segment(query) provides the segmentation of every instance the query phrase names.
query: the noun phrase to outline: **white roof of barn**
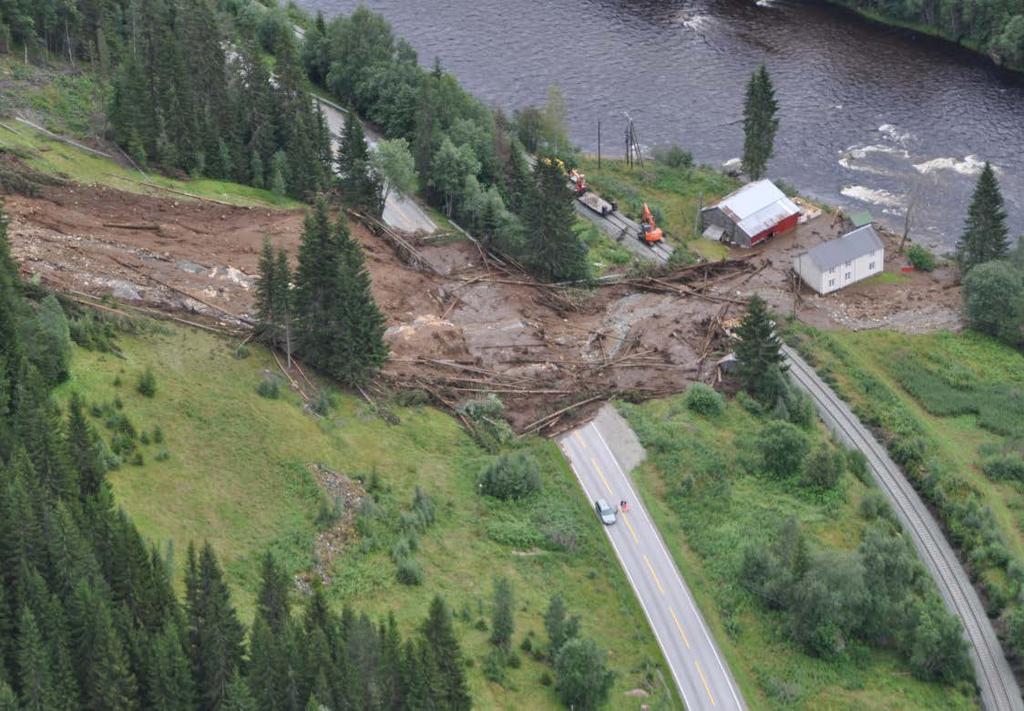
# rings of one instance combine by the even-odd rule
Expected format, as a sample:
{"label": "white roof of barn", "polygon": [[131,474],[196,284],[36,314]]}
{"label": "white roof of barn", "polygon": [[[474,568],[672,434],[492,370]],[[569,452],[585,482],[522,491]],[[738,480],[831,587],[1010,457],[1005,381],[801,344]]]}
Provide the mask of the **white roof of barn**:
{"label": "white roof of barn", "polygon": [[805,255],[822,271],[827,270],[884,248],[883,242],[871,225],[865,225],[839,238],[825,242],[809,250]]}
{"label": "white roof of barn", "polygon": [[777,224],[784,219],[800,212],[799,208],[767,178],[746,185],[722,199],[713,207],[719,209],[738,225],[743,232],[752,237]]}

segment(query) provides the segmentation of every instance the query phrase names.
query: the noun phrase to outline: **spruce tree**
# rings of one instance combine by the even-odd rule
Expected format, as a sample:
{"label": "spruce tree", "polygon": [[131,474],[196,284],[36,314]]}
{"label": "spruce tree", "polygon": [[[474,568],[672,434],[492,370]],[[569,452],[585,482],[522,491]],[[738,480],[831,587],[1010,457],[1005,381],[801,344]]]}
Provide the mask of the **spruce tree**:
{"label": "spruce tree", "polygon": [[329,708],[342,706],[336,701],[334,684],[340,676],[335,673],[335,666],[327,637],[323,630],[318,627],[306,636],[305,651],[305,668],[307,676],[305,684],[320,701]]}
{"label": "spruce tree", "polygon": [[775,386],[780,373],[785,371],[784,359],[781,353],[781,344],[764,301],[755,294],[748,303],[747,313],[736,331],[738,339],[734,349],[738,362],[738,376],[745,389],[763,402]]}
{"label": "spruce tree", "polygon": [[340,187],[347,202],[353,205],[367,210],[372,214],[379,217],[383,210],[382,186],[379,180],[370,169],[369,153],[364,130],[360,120],[352,113],[346,119],[338,149],[336,164]]}
{"label": "spruce tree", "polygon": [[990,163],[986,162],[978,180],[970,205],[964,231],[957,245],[957,254],[961,272],[966,274],[973,267],[984,262],[1005,258],[1009,252],[1009,242],[1004,203],[996,175]]}
{"label": "spruce tree", "polygon": [[6,681],[0,678],[0,711],[18,711],[19,707],[18,700],[12,689]]}
{"label": "spruce tree", "polygon": [[206,542],[198,558],[193,547],[189,547],[186,574],[186,611],[188,622],[191,662],[196,683],[200,709],[208,710],[217,709],[224,700],[228,684],[242,662],[244,630],[231,603],[230,594],[211,546]]}
{"label": "spruce tree", "polygon": [[272,296],[273,302],[273,309],[278,320],[279,332],[279,347],[283,348],[286,354],[289,367],[291,367],[291,362],[293,350],[293,339],[294,299],[291,286],[292,276],[286,251],[282,248],[278,252],[274,267],[273,290]]}
{"label": "spruce tree", "polygon": [[10,247],[7,235],[7,217],[0,202],[0,462],[9,457],[14,444],[12,428],[14,411],[17,400],[17,389],[24,367],[23,355],[18,330],[18,314],[21,308],[20,297],[16,291],[17,279],[17,268],[10,254]]}
{"label": "spruce tree", "polygon": [[84,414],[82,399],[76,391],[70,399],[68,408],[67,447],[71,463],[78,473],[78,483],[81,496],[86,497],[95,495],[105,480],[106,467],[103,456],[99,436]]}
{"label": "spruce tree", "polygon": [[494,583],[494,608],[492,618],[492,633],[490,639],[491,643],[495,645],[505,652],[509,651],[514,630],[514,595],[511,582],[506,578],[497,578]]}
{"label": "spruce tree", "polygon": [[526,218],[527,234],[526,238],[528,253],[526,258],[532,269],[539,278],[550,281],[579,280],[588,277],[587,250],[580,238],[572,228],[576,218],[572,203],[573,198],[560,169],[554,161],[541,158],[534,167],[534,185],[530,193]]}
{"label": "spruce tree", "polygon": [[276,634],[280,633],[284,624],[290,617],[289,593],[291,586],[291,581],[287,574],[276,562],[272,554],[268,551],[263,557],[261,568],[261,582],[257,597],[257,607],[258,613],[267,623],[272,631]]}
{"label": "spruce tree", "polygon": [[27,607],[22,610],[19,626],[17,662],[21,707],[26,711],[48,711],[55,707],[56,695],[53,686],[53,673],[50,660],[34,614]]}
{"label": "spruce tree", "polygon": [[280,320],[275,308],[274,297],[277,291],[275,280],[277,273],[275,252],[269,238],[264,238],[258,265],[257,279],[255,286],[255,301],[257,322],[256,333],[258,338],[273,346],[277,346]]}
{"label": "spruce tree", "polygon": [[30,366],[21,375],[15,389],[15,399],[17,410],[14,432],[24,447],[38,476],[51,496],[67,499],[78,496],[77,478],[69,458],[66,441],[62,435],[63,428],[59,410],[51,398],[45,381],[34,367]]}
{"label": "spruce tree", "polygon": [[384,320],[374,301],[360,246],[351,238],[343,217],[331,226],[325,203],[321,199],[306,220],[303,233],[296,276],[296,314],[298,321],[298,346],[301,353],[319,368],[346,385],[353,386],[365,383],[387,358],[387,349],[383,340]]}
{"label": "spruce tree", "polygon": [[250,635],[248,672],[247,677],[249,690],[259,708],[280,708],[283,702],[283,682],[279,672],[282,666],[283,656],[278,648],[277,637],[263,616],[259,615],[254,621]]}
{"label": "spruce tree", "polygon": [[257,711],[263,707],[259,706],[253,697],[245,681],[237,670],[232,677],[227,687],[224,699],[219,707],[218,711]]}
{"label": "spruce tree", "polygon": [[508,205],[510,210],[520,214],[527,206],[532,185],[532,178],[529,166],[525,159],[521,145],[514,139],[511,144],[505,172],[505,190],[508,197]]}
{"label": "spruce tree", "polygon": [[429,652],[430,663],[437,669],[437,677],[438,697],[442,706],[453,711],[457,711],[470,708],[472,704],[465,678],[462,655],[453,627],[451,615],[443,599],[439,596],[435,596],[430,605],[428,616],[423,628],[423,632]]}
{"label": "spruce tree", "polygon": [[[79,626],[84,629],[83,639],[78,640],[75,655],[80,664],[84,665],[84,673],[78,677],[83,707],[91,709],[107,709],[117,711],[137,708],[137,692],[135,679],[129,667],[127,656],[113,626],[109,609],[106,602],[92,592],[91,599],[83,600],[85,619],[79,620]],[[78,595],[90,596],[81,586]]]}
{"label": "spruce tree", "polygon": [[549,657],[553,660],[566,641],[577,636],[579,628],[579,619],[578,615],[568,616],[564,598],[559,592],[550,598],[548,607],[544,615],[544,624],[549,640]]}
{"label": "spruce tree", "polygon": [[432,662],[427,644],[408,639],[402,649],[402,682],[404,708],[414,711],[427,711],[439,707],[439,697],[440,693],[436,667]]}
{"label": "spruce tree", "polygon": [[274,195],[279,197],[283,197],[288,194],[288,184],[287,180],[288,160],[286,153],[282,150],[278,150],[273,156],[271,163],[271,177],[270,188]]}
{"label": "spruce tree", "polygon": [[772,155],[774,140],[779,124],[777,116],[778,105],[775,98],[773,83],[764,64],[753,74],[747,85],[744,109],[744,132],[743,167],[753,180],[758,180],[764,176],[767,164]]}
{"label": "spruce tree", "polygon": [[168,620],[162,630],[150,636],[148,646],[151,662],[147,668],[148,672],[145,687],[144,708],[156,711],[187,711],[194,708],[194,685],[189,663],[182,644],[181,633],[174,621]]}

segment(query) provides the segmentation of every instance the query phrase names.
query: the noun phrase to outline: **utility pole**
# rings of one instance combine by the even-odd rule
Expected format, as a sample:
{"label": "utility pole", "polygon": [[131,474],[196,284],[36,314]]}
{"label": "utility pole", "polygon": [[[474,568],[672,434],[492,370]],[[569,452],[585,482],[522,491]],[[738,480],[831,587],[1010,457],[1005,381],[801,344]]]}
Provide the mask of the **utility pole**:
{"label": "utility pole", "polygon": [[598,170],[602,169],[601,168],[601,122],[599,119],[597,122],[597,162]]}

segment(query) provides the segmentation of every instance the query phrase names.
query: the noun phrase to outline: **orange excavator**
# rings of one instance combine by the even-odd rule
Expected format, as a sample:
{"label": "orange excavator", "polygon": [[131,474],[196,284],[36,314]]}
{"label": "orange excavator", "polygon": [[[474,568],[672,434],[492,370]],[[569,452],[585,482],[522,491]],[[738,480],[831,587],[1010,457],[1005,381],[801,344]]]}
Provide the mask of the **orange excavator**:
{"label": "orange excavator", "polygon": [[643,207],[641,221],[641,230],[639,236],[640,240],[649,246],[653,246],[658,243],[663,241],[663,232],[657,225],[648,204],[644,202]]}

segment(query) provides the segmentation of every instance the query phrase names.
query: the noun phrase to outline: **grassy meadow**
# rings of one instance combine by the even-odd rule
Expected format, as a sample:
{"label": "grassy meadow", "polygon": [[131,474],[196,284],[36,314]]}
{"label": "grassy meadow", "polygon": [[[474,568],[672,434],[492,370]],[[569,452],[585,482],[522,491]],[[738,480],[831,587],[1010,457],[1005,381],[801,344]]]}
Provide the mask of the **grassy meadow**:
{"label": "grassy meadow", "polygon": [[984,471],[994,459],[1022,460],[1024,449],[1024,354],[989,338],[968,332],[910,335],[880,331],[821,333],[808,330],[800,332],[800,348],[815,364],[820,374],[833,384],[865,422],[880,432],[892,455],[939,516],[953,544],[958,546],[992,616],[1005,615],[1017,602],[1024,580],[1012,570],[1024,564],[1024,481],[1018,476],[993,476]]}
{"label": "grassy meadow", "polygon": [[[785,634],[785,613],[764,609],[741,584],[740,567],[745,547],[773,535],[785,519],[796,518],[812,551],[855,551],[869,522],[861,512],[861,502],[874,488],[847,471],[833,490],[817,491],[800,485],[797,479],[778,480],[751,472],[749,461],[752,439],[765,421],[729,399],[721,415],[704,416],[687,409],[682,396],[638,405],[619,405],[648,451],[648,459],[632,473],[637,486],[752,708],[847,709],[975,709],[973,690],[920,681],[911,676],[907,662],[896,653],[855,643],[843,657],[828,660],[810,656]],[[828,434],[817,424],[808,437],[818,445],[827,440]]]}
{"label": "grassy meadow", "polygon": [[[257,347],[239,359],[235,343],[201,331],[161,325],[116,339],[122,355],[75,349],[71,380],[58,391],[60,399],[79,391],[90,405],[122,413],[151,443],[138,445],[143,464],[125,463],[109,475],[117,499],[147,538],[163,550],[172,543],[179,579],[187,542],[210,540],[219,556],[243,619],[252,619],[260,555],[271,549],[293,575],[312,567],[318,510],[325,499],[307,465],[317,463],[375,485],[373,516],[361,510],[354,535],[330,568],[329,600],[378,615],[394,612],[405,631],[422,619],[435,592],[445,596],[456,616],[457,631],[470,664],[469,679],[478,708],[558,708],[557,696],[541,680],[551,666],[519,648],[525,637],[537,648],[547,643],[541,618],[550,594],[562,592],[572,613],[582,616],[582,632],[607,650],[616,677],[611,706],[623,708],[625,691],[645,685],[661,692],[647,702],[678,709],[675,692],[666,692],[659,649],[601,530],[554,442],[534,439],[521,444],[541,463],[543,491],[524,501],[506,503],[477,495],[478,472],[495,457],[479,447],[450,416],[430,407],[388,406],[399,422],[391,425],[363,400],[332,391],[333,407],[322,420],[304,412],[297,397],[284,389],[276,400],[259,396],[256,387],[278,369],[269,353]],[[517,615],[514,646],[523,662],[499,685],[485,680],[481,666],[487,651],[494,576],[505,576],[514,583]],[[423,573],[421,586],[400,585],[391,553],[402,517],[409,512],[417,486],[435,502],[436,522],[421,533],[412,555]],[[156,374],[156,397],[143,397],[135,386],[147,367]],[[94,422],[109,442],[112,435],[98,416]],[[150,434],[160,427],[160,443]]]}

